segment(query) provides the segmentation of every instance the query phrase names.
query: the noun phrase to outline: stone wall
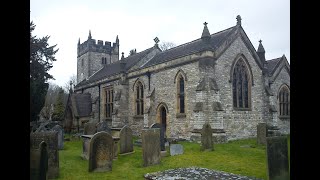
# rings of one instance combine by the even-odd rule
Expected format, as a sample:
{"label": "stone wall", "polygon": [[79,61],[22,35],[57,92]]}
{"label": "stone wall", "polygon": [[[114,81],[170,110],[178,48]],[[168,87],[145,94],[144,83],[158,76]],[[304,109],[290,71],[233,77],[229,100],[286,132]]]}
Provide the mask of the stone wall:
{"label": "stone wall", "polygon": [[285,134],[289,134],[290,132],[290,118],[288,119],[280,119],[278,118],[279,108],[278,97],[278,93],[282,85],[286,85],[290,87],[290,76],[287,71],[284,66],[283,68],[279,68],[278,72],[276,71],[274,75],[276,76],[273,83],[271,84],[271,88],[274,93],[274,96],[271,97],[271,101],[275,104],[278,112],[276,114],[277,118],[274,118],[278,121],[274,123],[280,128],[280,132]]}
{"label": "stone wall", "polygon": [[[134,135],[141,135],[141,131],[144,127],[148,127],[154,123],[160,122],[158,113],[159,105],[163,105],[167,111],[167,126],[166,137],[183,138],[190,139],[193,129],[201,129],[202,125],[208,120],[213,129],[223,129],[226,133],[222,135],[228,140],[251,137],[256,136],[257,128],[257,124],[261,122],[265,122],[273,116],[269,111],[269,98],[272,104],[277,101],[275,96],[268,97],[265,91],[265,79],[263,78],[262,71],[258,65],[247,47],[239,36],[224,52],[217,60],[214,60],[214,53],[210,51],[206,51],[190,55],[150,67],[134,71],[128,72],[123,79],[107,83],[101,84],[100,94],[100,121],[98,118],[98,114],[97,106],[99,102],[94,100],[99,97],[99,91],[98,86],[84,90],[84,93],[89,92],[96,105],[93,104],[93,111],[95,112],[93,118],[95,122],[99,122],[105,118],[104,95],[103,87],[113,85],[114,89],[114,98],[120,93],[119,99],[115,100],[114,104],[115,112],[112,117],[112,127],[121,127],[127,123],[132,130]],[[251,110],[242,111],[233,109],[232,84],[230,78],[233,62],[241,55],[246,61],[251,69],[253,81],[251,88]],[[177,112],[177,83],[175,79],[180,72],[185,79],[185,113],[181,114]],[[137,81],[142,82],[144,89],[144,115],[136,116],[136,105],[135,100],[136,92],[135,85]],[[280,85],[285,82],[289,85],[290,76],[282,70],[270,88],[276,93]],[[203,79],[216,82],[218,89],[209,89],[197,91],[197,87]],[[279,121],[278,124],[281,128],[283,132],[290,132],[289,128],[290,122]],[[207,58],[208,63],[212,63],[211,67],[202,69],[200,64],[201,60]],[[221,103],[222,110],[214,110],[214,103]],[[202,104],[202,110],[196,111],[196,103]],[[146,74],[147,71],[151,72],[149,88],[149,80]],[[101,64],[101,57],[96,54],[96,58],[100,59]],[[206,82],[206,86],[210,87],[210,82]],[[83,57],[87,57],[86,53]]]}
{"label": "stone wall", "polygon": [[[246,46],[243,42],[239,36],[231,45],[218,59],[215,66],[216,76],[217,83],[220,89],[220,99],[224,110],[223,119],[223,126],[227,134],[228,139],[235,139],[256,136],[256,128],[258,123],[263,121],[263,113],[266,108],[263,102],[265,94],[262,78],[262,71],[257,64],[255,60]],[[230,78],[231,67],[236,58],[239,54],[242,54],[251,68],[253,79],[253,84],[251,88],[251,110],[245,111],[234,110],[233,106],[232,85]]]}

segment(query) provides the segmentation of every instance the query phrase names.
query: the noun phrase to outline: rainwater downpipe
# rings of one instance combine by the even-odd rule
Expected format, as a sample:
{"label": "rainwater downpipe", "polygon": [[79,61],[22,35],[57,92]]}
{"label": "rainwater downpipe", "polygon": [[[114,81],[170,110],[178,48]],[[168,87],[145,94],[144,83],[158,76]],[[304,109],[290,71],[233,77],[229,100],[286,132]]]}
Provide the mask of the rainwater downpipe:
{"label": "rainwater downpipe", "polygon": [[102,84],[99,84],[98,88],[99,86],[99,94],[98,92],[99,96],[99,100],[98,103],[99,101],[98,109],[98,113],[99,123],[100,121],[100,107],[101,109],[100,104],[100,85]]}

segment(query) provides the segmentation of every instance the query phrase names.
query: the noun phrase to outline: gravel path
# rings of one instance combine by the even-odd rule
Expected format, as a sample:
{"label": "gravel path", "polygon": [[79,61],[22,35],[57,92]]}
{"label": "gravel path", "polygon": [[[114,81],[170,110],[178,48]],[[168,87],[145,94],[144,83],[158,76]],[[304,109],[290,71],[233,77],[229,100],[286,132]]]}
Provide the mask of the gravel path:
{"label": "gravel path", "polygon": [[259,179],[252,177],[247,177],[221,171],[212,170],[204,168],[195,167],[191,167],[189,168],[185,168],[171,169],[163,171],[151,173],[144,174],[145,180],[259,180]]}

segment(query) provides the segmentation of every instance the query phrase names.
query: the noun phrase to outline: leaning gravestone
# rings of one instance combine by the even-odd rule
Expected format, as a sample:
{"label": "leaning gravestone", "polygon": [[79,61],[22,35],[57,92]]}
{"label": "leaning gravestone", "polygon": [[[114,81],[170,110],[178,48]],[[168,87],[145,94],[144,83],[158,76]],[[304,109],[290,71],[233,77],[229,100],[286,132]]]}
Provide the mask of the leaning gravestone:
{"label": "leaning gravestone", "polygon": [[266,123],[259,123],[257,126],[257,143],[260,144],[266,145],[267,130],[267,126]]}
{"label": "leaning gravestone", "polygon": [[90,122],[84,124],[84,135],[92,135],[96,133],[97,131],[96,127],[96,123],[88,123]]}
{"label": "leaning gravestone", "polygon": [[141,134],[142,140],[142,149],[144,166],[148,166],[158,164],[160,163],[160,129],[158,128],[153,128],[149,129],[142,129],[142,136]]}
{"label": "leaning gravestone", "polygon": [[89,154],[89,172],[100,172],[111,171],[112,169],[113,152],[113,148],[114,142],[112,137],[109,133],[105,132],[102,131],[95,134],[94,135],[90,141]]}
{"label": "leaning gravestone", "polygon": [[161,124],[157,123],[155,123],[151,125],[150,128],[159,128],[160,130],[160,145],[161,151],[165,151],[165,147],[164,132],[164,128]]}
{"label": "leaning gravestone", "polygon": [[183,152],[183,146],[180,144],[170,144],[170,154],[171,156],[183,154],[184,150]]}
{"label": "leaning gravestone", "polygon": [[98,132],[104,131],[109,133],[110,134],[111,134],[111,130],[108,126],[106,121],[101,121],[103,122],[99,122],[96,126],[97,133]]}
{"label": "leaning gravestone", "polygon": [[203,126],[202,130],[201,131],[201,150],[204,151],[204,150],[206,151],[210,151],[214,150],[213,145],[213,140],[212,136],[213,130],[212,130],[210,125],[209,123],[205,123]]}
{"label": "leaning gravestone", "polygon": [[267,146],[266,144],[267,151],[266,149],[267,157],[267,176],[269,180],[289,180],[290,178],[288,164],[288,152],[287,137],[283,136],[278,136],[280,137],[268,137],[266,138]]}
{"label": "leaning gravestone", "polygon": [[31,180],[35,179],[38,180],[38,179],[42,180],[46,180],[48,177],[47,178],[48,164],[48,152],[47,145],[43,140],[39,145],[39,149],[31,149],[30,147],[30,178]]}
{"label": "leaning gravestone", "polygon": [[50,131],[46,132],[42,132],[32,133],[30,135],[30,148],[32,149],[36,149],[38,148],[40,143],[43,141],[47,144],[48,148],[48,174],[47,174],[49,179],[53,179],[58,177],[59,175],[59,161],[58,142],[58,132],[54,131]]}
{"label": "leaning gravestone", "polygon": [[55,131],[59,132],[58,133],[58,148],[59,150],[63,149],[64,137],[64,133],[62,127],[60,125],[56,125],[50,130]]}
{"label": "leaning gravestone", "polygon": [[133,142],[132,135],[132,131],[127,125],[123,127],[120,131],[120,154],[129,153],[133,152]]}

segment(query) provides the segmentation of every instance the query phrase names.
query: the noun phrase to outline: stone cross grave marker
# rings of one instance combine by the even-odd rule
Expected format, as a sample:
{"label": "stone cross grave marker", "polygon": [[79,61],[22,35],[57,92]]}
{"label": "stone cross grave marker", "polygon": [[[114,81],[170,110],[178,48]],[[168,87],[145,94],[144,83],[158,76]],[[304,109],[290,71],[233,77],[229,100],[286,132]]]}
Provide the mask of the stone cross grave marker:
{"label": "stone cross grave marker", "polygon": [[97,124],[88,122],[84,124],[84,135],[92,135],[96,133],[97,131],[96,125]]}
{"label": "stone cross grave marker", "polygon": [[45,180],[49,177],[47,177],[48,165],[48,155],[47,142],[46,144],[43,140],[39,145],[39,149],[31,149],[30,147],[30,179],[45,179]]}
{"label": "stone cross grave marker", "polygon": [[38,148],[40,143],[43,141],[47,144],[48,150],[48,174],[47,174],[49,179],[53,179],[58,177],[59,175],[59,161],[58,142],[58,132],[54,131],[49,131],[47,132],[35,132],[30,134],[30,148],[32,149],[36,149]]}
{"label": "stone cross grave marker", "polygon": [[133,142],[132,135],[132,131],[127,125],[123,127],[120,131],[120,154],[128,153],[133,152]]}
{"label": "stone cross grave marker", "polygon": [[102,131],[95,134],[94,135],[90,141],[89,154],[89,172],[101,172],[110,171],[112,170],[113,150],[113,146],[114,144],[112,136],[108,133]]}
{"label": "stone cross grave marker", "polygon": [[210,151],[214,150],[213,145],[213,141],[212,134],[213,130],[212,130],[210,125],[209,123],[205,123],[203,126],[202,130],[201,131],[201,150],[204,151]]}
{"label": "stone cross grave marker", "polygon": [[266,140],[267,166],[267,176],[269,180],[289,180],[290,178],[288,163],[288,152],[287,137],[285,136],[280,136],[276,137],[267,137]]}
{"label": "stone cross grave marker", "polygon": [[64,134],[63,129],[60,125],[55,125],[52,129],[52,131],[57,131],[58,133],[58,149],[61,150],[63,149],[64,138]]}
{"label": "stone cross grave marker", "polygon": [[150,128],[159,128],[160,130],[160,147],[161,151],[165,151],[165,147],[164,132],[164,128],[161,124],[157,123],[155,123],[151,125]]}
{"label": "stone cross grave marker", "polygon": [[149,166],[157,164],[161,163],[160,162],[160,129],[158,128],[151,128],[149,129],[142,129],[142,136],[141,134],[142,140],[142,149],[144,166]]}

